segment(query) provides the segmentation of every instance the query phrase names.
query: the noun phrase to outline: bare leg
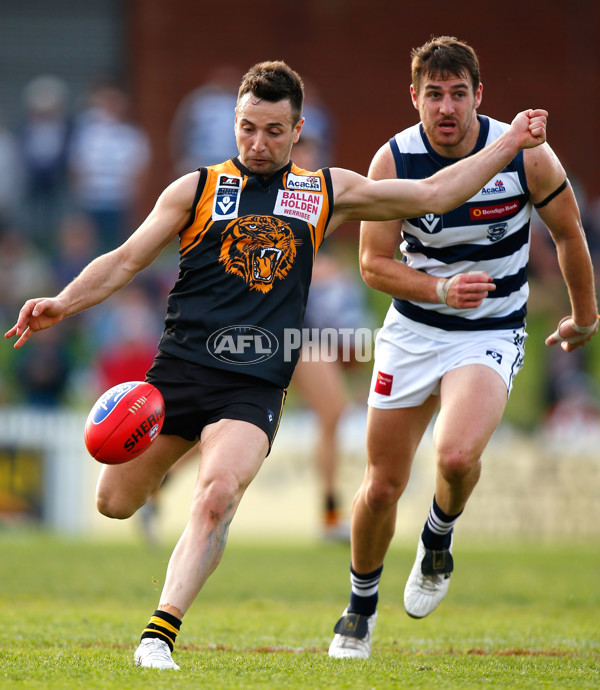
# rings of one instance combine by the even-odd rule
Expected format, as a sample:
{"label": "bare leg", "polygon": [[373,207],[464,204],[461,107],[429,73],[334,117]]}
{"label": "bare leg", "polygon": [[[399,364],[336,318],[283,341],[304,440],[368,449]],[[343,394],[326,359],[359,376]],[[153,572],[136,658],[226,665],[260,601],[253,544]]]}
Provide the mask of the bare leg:
{"label": "bare leg", "polygon": [[174,476],[179,470],[182,467],[193,460],[197,463],[199,460],[199,443],[195,445],[174,463],[155,492],[149,497],[144,506],[141,507],[137,514],[140,520],[140,525],[146,541],[150,546],[159,543],[157,531],[160,514],[161,495],[164,493],[164,487],[168,480]]}
{"label": "bare leg", "polygon": [[434,427],[434,442],[437,463],[436,486],[436,502],[447,515],[456,515],[462,510],[479,479],[481,471],[481,456],[494,431],[500,422],[507,402],[507,389],[501,377],[492,369],[483,365],[468,365],[449,372],[442,378],[440,411]]}
{"label": "bare leg", "polygon": [[[456,516],[461,512],[479,479],[481,471],[481,455],[493,432],[499,423],[506,404],[507,390],[502,378],[492,369],[484,365],[466,365],[448,372],[442,379],[440,412],[434,426],[434,443],[437,464],[435,497],[438,508],[433,511],[437,531],[442,525],[446,536],[452,528],[454,521],[451,517]],[[417,548],[417,555],[405,588],[404,601],[406,612],[414,618],[422,618],[430,614],[444,599],[449,587],[453,561],[447,550],[451,544],[444,540],[445,547],[437,551],[433,547],[433,540],[439,540],[443,533],[434,534],[428,522]],[[438,507],[446,517],[442,522]]]}
{"label": "bare leg", "polygon": [[407,485],[415,453],[417,448],[437,405],[438,398],[433,396],[420,407],[384,410],[369,407],[367,423],[367,467],[362,484],[354,499],[352,515],[352,565],[357,572],[369,573],[381,566],[395,530],[397,503]]}
{"label": "bare leg", "polygon": [[262,430],[248,422],[226,419],[206,427],[202,434],[200,447],[201,462],[191,507],[188,523],[171,556],[160,601],[159,608],[181,619],[186,612],[221,559],[226,543],[229,526],[246,489],[260,468],[268,450],[268,438]]}
{"label": "bare leg", "polygon": [[316,414],[318,422],[318,439],[315,454],[315,458],[321,484],[323,495],[335,494],[337,490],[337,477],[339,466],[338,424],[347,403],[343,373],[339,361],[327,362],[322,360],[306,361],[300,359],[294,373],[293,381],[309,406]]}
{"label": "bare leg", "polygon": [[190,442],[178,436],[161,434],[142,455],[130,462],[118,465],[103,465],[97,485],[96,498],[98,511],[109,517],[120,519],[126,519],[135,513],[161,485],[167,472],[178,459],[194,446],[196,442]]}
{"label": "bare leg", "polygon": [[353,502],[351,547],[352,557],[352,587],[349,604],[334,628],[335,634],[328,651],[329,656],[336,658],[369,658],[371,651],[371,637],[377,616],[377,589],[382,566],[395,529],[397,503],[407,484],[414,456],[422,436],[434,412],[438,399],[432,396],[420,407],[385,410],[369,407],[367,422],[367,466],[363,482]]}

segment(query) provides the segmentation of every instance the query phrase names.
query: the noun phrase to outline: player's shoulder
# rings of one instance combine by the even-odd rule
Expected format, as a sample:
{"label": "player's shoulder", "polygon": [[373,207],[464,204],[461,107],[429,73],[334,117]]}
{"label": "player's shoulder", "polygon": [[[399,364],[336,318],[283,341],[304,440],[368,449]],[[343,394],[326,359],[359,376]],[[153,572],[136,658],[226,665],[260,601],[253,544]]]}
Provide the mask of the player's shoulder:
{"label": "player's shoulder", "polygon": [[395,177],[395,159],[391,148],[389,142],[387,142],[379,148],[373,157],[373,158],[369,167],[368,177],[372,179],[387,179]]}
{"label": "player's shoulder", "polygon": [[487,128],[487,138],[486,145],[499,137],[510,128],[510,124],[485,115],[478,115],[482,127]]}
{"label": "player's shoulder", "polygon": [[420,132],[420,126],[418,123],[395,134],[382,144],[373,157],[369,170],[369,177],[373,179],[385,179],[396,177],[396,157],[401,153],[407,152],[412,153],[426,153],[426,148]]}
{"label": "player's shoulder", "polygon": [[533,148],[524,149],[523,153],[524,167],[530,192],[534,202],[538,202],[543,198],[553,191],[566,179],[567,175],[564,167],[556,154],[546,141],[545,143]]}
{"label": "player's shoulder", "polygon": [[198,170],[183,175],[169,184],[164,193],[174,198],[184,198],[190,195],[194,195],[202,173]]}
{"label": "player's shoulder", "polygon": [[426,153],[425,137],[422,126],[419,122],[398,132],[391,137],[388,144],[392,148],[397,147],[400,151],[410,153]]}

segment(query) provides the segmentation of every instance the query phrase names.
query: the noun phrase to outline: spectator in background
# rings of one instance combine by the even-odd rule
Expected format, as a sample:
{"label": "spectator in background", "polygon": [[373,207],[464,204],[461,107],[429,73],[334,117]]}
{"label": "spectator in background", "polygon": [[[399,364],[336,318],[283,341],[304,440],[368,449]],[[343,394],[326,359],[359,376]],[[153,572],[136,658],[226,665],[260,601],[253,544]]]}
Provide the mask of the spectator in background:
{"label": "spectator in background", "polygon": [[40,252],[27,239],[17,226],[7,225],[0,227],[0,317],[8,320],[8,314],[12,314],[32,288],[44,292],[54,290],[56,286],[53,274],[48,262]]}
{"label": "spectator in background", "polygon": [[20,393],[23,403],[30,406],[48,408],[57,407],[64,403],[70,384],[69,377],[73,368],[73,364],[68,354],[66,346],[67,331],[58,332],[50,331],[45,331],[42,338],[36,341],[35,345],[30,351],[18,353],[16,363],[16,370],[18,377]]}
{"label": "spectator in background", "polygon": [[29,236],[44,249],[50,249],[53,244],[53,238],[68,202],[67,163],[67,154],[72,128],[72,122],[68,109],[68,88],[62,80],[52,75],[41,75],[28,83],[23,92],[24,113],[22,121],[17,129],[17,138],[24,181],[23,223]]}
{"label": "spectator in background", "polygon": [[[301,158],[297,164],[310,170],[321,168],[333,164],[334,154],[334,129],[332,120],[329,110],[323,101],[315,83],[309,80],[305,80],[305,100],[303,112],[305,119],[301,140],[295,145],[294,152],[295,158]],[[303,164],[306,159],[307,165]]]}
{"label": "spectator in background", "polygon": [[58,284],[64,284],[74,279],[79,273],[98,253],[98,241],[96,228],[87,215],[79,213],[71,213],[63,217],[57,233],[56,242],[53,259],[53,268]]}
{"label": "spectator in background", "polygon": [[176,111],[170,134],[171,150],[177,176],[193,171],[201,166],[215,164],[236,155],[237,150],[233,127],[239,82],[241,71],[231,65],[225,64],[216,67],[203,85],[196,89],[186,96]]}
{"label": "spectator in background", "polygon": [[18,214],[23,192],[23,178],[18,146],[18,142],[14,134],[5,126],[0,113],[0,224],[9,224],[17,222]]}
{"label": "spectator in background", "polygon": [[[352,273],[346,270],[330,242],[320,250],[314,264],[312,281],[305,314],[304,327],[310,335],[310,342],[305,345],[293,375],[292,384],[315,415],[316,437],[314,457],[322,498],[322,537],[328,540],[350,541],[350,524],[344,513],[341,500],[340,479],[341,451],[339,435],[340,425],[350,403],[350,392],[346,381],[348,369],[355,363],[353,359],[343,359],[348,353],[352,358],[353,348],[344,348],[340,331],[345,328],[347,332],[369,326],[370,319],[365,307],[363,288]],[[334,330],[338,333],[337,343],[333,338],[322,341],[320,334],[323,329]],[[348,342],[353,343],[353,339],[349,337]]]}
{"label": "spectator in background", "polygon": [[[65,349],[66,331],[56,336],[41,339],[30,352],[17,353],[5,363],[6,369],[0,375],[3,385],[14,388],[14,394],[10,397],[26,404],[45,406],[52,406],[61,403],[68,382],[69,364]],[[56,284],[49,263],[17,225],[6,225],[0,228],[0,321],[8,319],[29,289],[35,285],[38,289],[46,291],[55,289]],[[14,385],[17,378],[19,385]]]}
{"label": "spectator in background", "polygon": [[145,379],[146,373],[153,363],[162,329],[162,320],[157,317],[153,302],[149,295],[151,291],[139,280],[124,288],[109,301],[99,311],[97,320],[91,320],[89,324],[98,353],[96,373],[98,395],[113,386],[126,381]]}
{"label": "spectator in background", "polygon": [[[292,384],[315,415],[316,435],[314,457],[322,499],[321,534],[327,540],[350,541],[350,521],[344,519],[340,501],[339,479],[341,455],[339,436],[339,426],[349,402],[343,363],[339,357],[334,360],[323,359],[313,347],[308,353],[305,349],[296,366],[292,380]],[[333,251],[326,251],[324,247],[319,253],[313,267],[312,281],[304,319],[304,327],[308,329],[338,328],[345,327],[356,328],[365,325],[366,317],[361,290],[356,279],[345,271]],[[312,107],[304,108],[304,113],[308,112],[300,139],[293,147],[292,159],[296,165],[307,170],[316,170],[324,148],[331,148],[324,142],[329,130],[322,127],[326,119],[312,103]]]}
{"label": "spectator in background", "polygon": [[148,137],[142,128],[132,120],[129,95],[111,81],[101,80],[92,89],[87,106],[76,120],[69,160],[73,194],[78,209],[89,217],[97,229],[100,252],[106,252],[112,250],[125,239],[136,224],[136,213],[139,196],[151,158],[151,150]]}

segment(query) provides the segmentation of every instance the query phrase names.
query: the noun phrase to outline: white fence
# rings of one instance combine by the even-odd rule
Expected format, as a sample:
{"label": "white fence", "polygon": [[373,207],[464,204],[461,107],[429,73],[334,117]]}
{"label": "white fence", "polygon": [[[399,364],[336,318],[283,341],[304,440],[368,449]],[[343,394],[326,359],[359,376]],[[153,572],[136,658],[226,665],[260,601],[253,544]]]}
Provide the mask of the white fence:
{"label": "white fence", "polygon": [[[88,506],[90,496],[86,495],[93,473],[89,466],[93,461],[86,450],[83,439],[83,432],[86,416],[69,411],[38,411],[28,408],[12,408],[0,410],[0,447],[6,454],[22,449],[39,453],[42,459],[41,476],[41,499],[43,520],[49,527],[66,532],[80,532],[86,529],[86,517],[89,513]],[[21,472],[16,478],[5,468],[3,474],[3,493],[18,492],[24,482],[35,482],[35,477],[23,477]],[[28,466],[27,473],[35,471],[34,467]]]}
{"label": "white fence", "polygon": [[[482,477],[460,522],[460,535],[482,537],[572,537],[587,538],[600,536],[600,434],[580,433],[571,438],[564,437],[522,436],[502,426],[484,454]],[[95,509],[94,488],[100,466],[87,452],[83,439],[85,415],[68,411],[42,412],[24,408],[0,410],[0,461],[3,450],[15,454],[15,449],[38,450],[42,459],[42,517],[47,526],[60,532],[128,536],[136,533],[139,527],[136,520],[115,521],[99,516]],[[313,459],[314,419],[310,414],[290,410],[285,414],[272,452],[244,498],[231,528],[231,537],[314,537],[318,534],[322,500]],[[425,520],[434,489],[435,464],[431,436],[427,435],[419,448],[408,487],[399,505],[397,531],[398,538],[415,539]],[[342,459],[340,473],[342,497],[347,513],[353,496],[361,481],[365,464],[364,436],[365,420],[364,409],[358,409],[345,416],[340,432]],[[194,460],[180,470],[167,485],[161,498],[160,532],[170,539],[178,534],[185,524],[198,461]],[[0,502],[6,491],[7,473],[0,463]]]}

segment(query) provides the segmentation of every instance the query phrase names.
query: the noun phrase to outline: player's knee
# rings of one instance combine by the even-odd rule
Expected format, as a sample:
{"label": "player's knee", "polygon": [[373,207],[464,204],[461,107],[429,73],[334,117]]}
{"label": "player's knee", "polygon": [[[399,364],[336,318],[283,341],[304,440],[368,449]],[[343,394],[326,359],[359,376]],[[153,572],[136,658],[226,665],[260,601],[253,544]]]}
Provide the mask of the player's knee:
{"label": "player's knee", "polygon": [[105,492],[98,491],[96,498],[96,505],[98,512],[107,517],[114,519],[127,519],[133,515],[138,506],[134,506],[129,503],[122,502],[115,496]]}
{"label": "player's knee", "polygon": [[438,450],[438,468],[444,478],[448,481],[458,481],[472,473],[474,468],[479,465],[479,453],[465,448],[448,448]]}
{"label": "player's knee", "polygon": [[397,503],[403,492],[406,485],[405,483],[396,483],[388,480],[374,479],[368,482],[364,494],[367,505],[370,509],[376,511],[381,510],[385,510]]}
{"label": "player's knee", "polygon": [[192,502],[192,516],[215,523],[232,518],[232,513],[237,505],[245,488],[233,476],[224,476],[215,478],[206,483],[195,495]]}
{"label": "player's knee", "polygon": [[333,432],[337,429],[343,415],[345,408],[345,403],[342,399],[331,402],[327,407],[320,415],[322,425],[325,426]]}

